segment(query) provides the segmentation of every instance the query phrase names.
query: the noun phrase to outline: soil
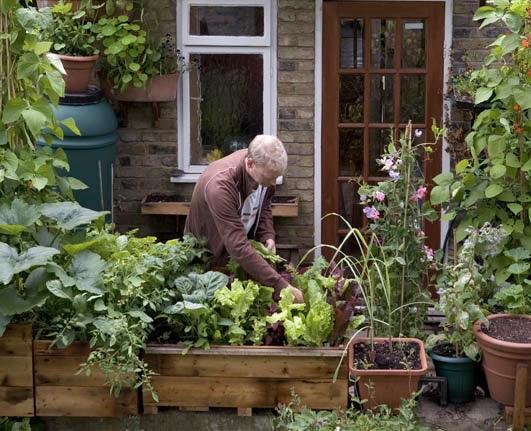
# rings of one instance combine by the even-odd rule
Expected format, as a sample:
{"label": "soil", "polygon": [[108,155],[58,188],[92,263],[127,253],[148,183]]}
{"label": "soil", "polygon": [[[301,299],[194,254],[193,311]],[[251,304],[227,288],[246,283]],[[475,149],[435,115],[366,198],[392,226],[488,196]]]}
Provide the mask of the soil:
{"label": "soil", "polygon": [[406,343],[396,341],[392,343],[392,351],[389,347],[389,343],[381,343],[375,344],[375,356],[371,359],[370,343],[359,343],[355,345],[354,352],[354,366],[359,370],[368,369],[396,370],[421,369],[420,349],[418,344],[410,342]]}
{"label": "soil", "polygon": [[[453,345],[446,343],[442,344],[438,344],[434,346],[432,350],[435,354],[446,357],[453,357],[453,358],[457,357],[456,355],[456,351]],[[463,354],[459,357],[464,357],[465,355]]]}
{"label": "soil", "polygon": [[157,193],[152,193],[147,196],[145,201],[146,203],[161,202],[183,202],[183,197],[179,195],[168,195]]}
{"label": "soil", "polygon": [[274,195],[272,198],[272,203],[282,204],[295,203],[296,201],[296,197],[294,196],[278,196]]}
{"label": "soil", "polygon": [[483,324],[481,329],[485,334],[502,341],[517,343],[522,343],[531,344],[531,318],[516,317],[508,317],[498,318],[491,320],[488,328]]}

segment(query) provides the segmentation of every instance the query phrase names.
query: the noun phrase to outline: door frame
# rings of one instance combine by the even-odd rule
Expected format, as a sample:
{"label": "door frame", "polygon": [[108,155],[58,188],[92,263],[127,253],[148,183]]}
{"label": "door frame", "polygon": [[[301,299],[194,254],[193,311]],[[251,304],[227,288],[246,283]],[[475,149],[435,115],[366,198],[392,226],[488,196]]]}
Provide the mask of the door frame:
{"label": "door frame", "polygon": [[[322,114],[323,92],[323,4],[328,0],[315,0],[315,55],[314,82],[315,86],[314,111],[314,242],[316,246],[322,243],[322,169]],[[434,1],[439,2],[444,2],[445,6],[443,46],[443,95],[447,93],[451,62],[450,49],[452,44],[453,22],[453,0],[385,0],[400,2],[416,2],[429,3]],[[442,144],[441,172],[450,172],[450,157],[447,151],[448,143],[444,137]],[[448,222],[441,221],[439,241],[441,245],[448,229]],[[444,120],[450,112],[450,102],[443,98],[442,114]],[[321,255],[321,248],[316,248],[316,254]],[[359,0],[379,2],[381,0]]]}

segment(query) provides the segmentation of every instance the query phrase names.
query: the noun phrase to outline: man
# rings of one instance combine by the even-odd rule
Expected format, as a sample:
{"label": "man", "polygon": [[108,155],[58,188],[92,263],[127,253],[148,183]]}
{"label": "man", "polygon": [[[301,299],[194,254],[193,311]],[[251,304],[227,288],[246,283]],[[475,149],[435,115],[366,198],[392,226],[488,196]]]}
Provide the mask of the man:
{"label": "man", "polygon": [[207,248],[213,253],[211,267],[226,265],[230,256],[257,282],[277,289],[290,288],[297,302],[303,302],[303,296],[300,290],[288,284],[255,250],[250,243],[248,238],[253,238],[265,244],[268,249],[275,251],[275,236],[272,217],[271,200],[275,190],[276,178],[284,174],[287,166],[287,154],[282,143],[278,138],[268,135],[257,135],[246,149],[237,151],[228,156],[211,163],[200,177],[194,189],[189,214],[186,221],[185,232],[190,233],[199,238],[207,238]]}

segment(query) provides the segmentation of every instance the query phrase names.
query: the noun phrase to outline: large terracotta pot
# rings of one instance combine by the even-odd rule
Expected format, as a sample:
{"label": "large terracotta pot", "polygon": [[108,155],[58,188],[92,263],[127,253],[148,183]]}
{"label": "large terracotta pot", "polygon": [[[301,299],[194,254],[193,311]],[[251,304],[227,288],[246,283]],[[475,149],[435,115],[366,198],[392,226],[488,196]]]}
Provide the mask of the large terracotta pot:
{"label": "large terracotta pot", "polygon": [[[491,398],[507,406],[514,406],[514,391],[516,375],[516,368],[519,363],[527,363],[528,367],[531,368],[531,343],[515,343],[498,340],[484,333],[481,329],[481,322],[477,321],[474,325],[474,332],[477,341],[483,353],[483,365],[486,375]],[[522,317],[531,320],[531,316],[524,315],[495,314],[487,317],[489,321],[511,317]],[[527,398],[526,406],[531,408],[531,373],[528,378],[527,389]]]}
{"label": "large terracotta pot", "polygon": [[112,88],[108,80],[103,76],[101,80],[102,88],[107,98],[119,101],[138,102],[167,102],[176,100],[177,84],[179,77],[179,73],[154,76],[147,82],[145,87],[139,88],[131,86],[122,92]]}
{"label": "large terracotta pot", "polygon": [[[425,349],[422,341],[414,338],[393,338],[391,342],[414,343],[419,346],[419,350],[421,365],[420,369],[404,370],[383,370],[357,369],[354,365],[354,353],[357,345],[361,343],[369,343],[369,338],[355,338],[349,348],[349,365],[350,375],[358,378],[358,391],[360,398],[368,400],[363,407],[372,408],[385,404],[394,409],[399,409],[402,399],[407,399],[411,398],[412,394],[417,391],[419,381],[427,372],[428,368]],[[387,343],[389,338],[375,338],[374,343]]]}
{"label": "large terracotta pot", "polygon": [[94,68],[99,56],[98,55],[88,56],[77,56],[57,55],[61,60],[67,74],[63,76],[65,83],[65,93],[83,93],[87,91],[88,85],[93,76]]}

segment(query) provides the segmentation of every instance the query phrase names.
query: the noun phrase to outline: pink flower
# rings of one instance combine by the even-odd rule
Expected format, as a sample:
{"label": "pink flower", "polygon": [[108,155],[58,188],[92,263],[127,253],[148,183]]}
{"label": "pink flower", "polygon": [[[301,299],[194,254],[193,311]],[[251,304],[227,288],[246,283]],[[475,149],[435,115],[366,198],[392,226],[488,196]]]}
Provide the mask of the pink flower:
{"label": "pink flower", "polygon": [[417,200],[422,200],[426,197],[427,191],[427,187],[425,186],[419,186],[414,196]]}
{"label": "pink flower", "polygon": [[378,220],[380,217],[380,212],[373,206],[369,206],[371,207],[366,207],[363,209],[363,213],[365,214],[368,219]]}
{"label": "pink flower", "polygon": [[373,193],[373,198],[378,201],[381,202],[383,202],[385,198],[385,194],[381,191],[378,190]]}
{"label": "pink flower", "polygon": [[424,254],[425,252],[425,257],[426,261],[430,262],[434,260],[434,250],[429,247],[425,245],[423,247]]}

